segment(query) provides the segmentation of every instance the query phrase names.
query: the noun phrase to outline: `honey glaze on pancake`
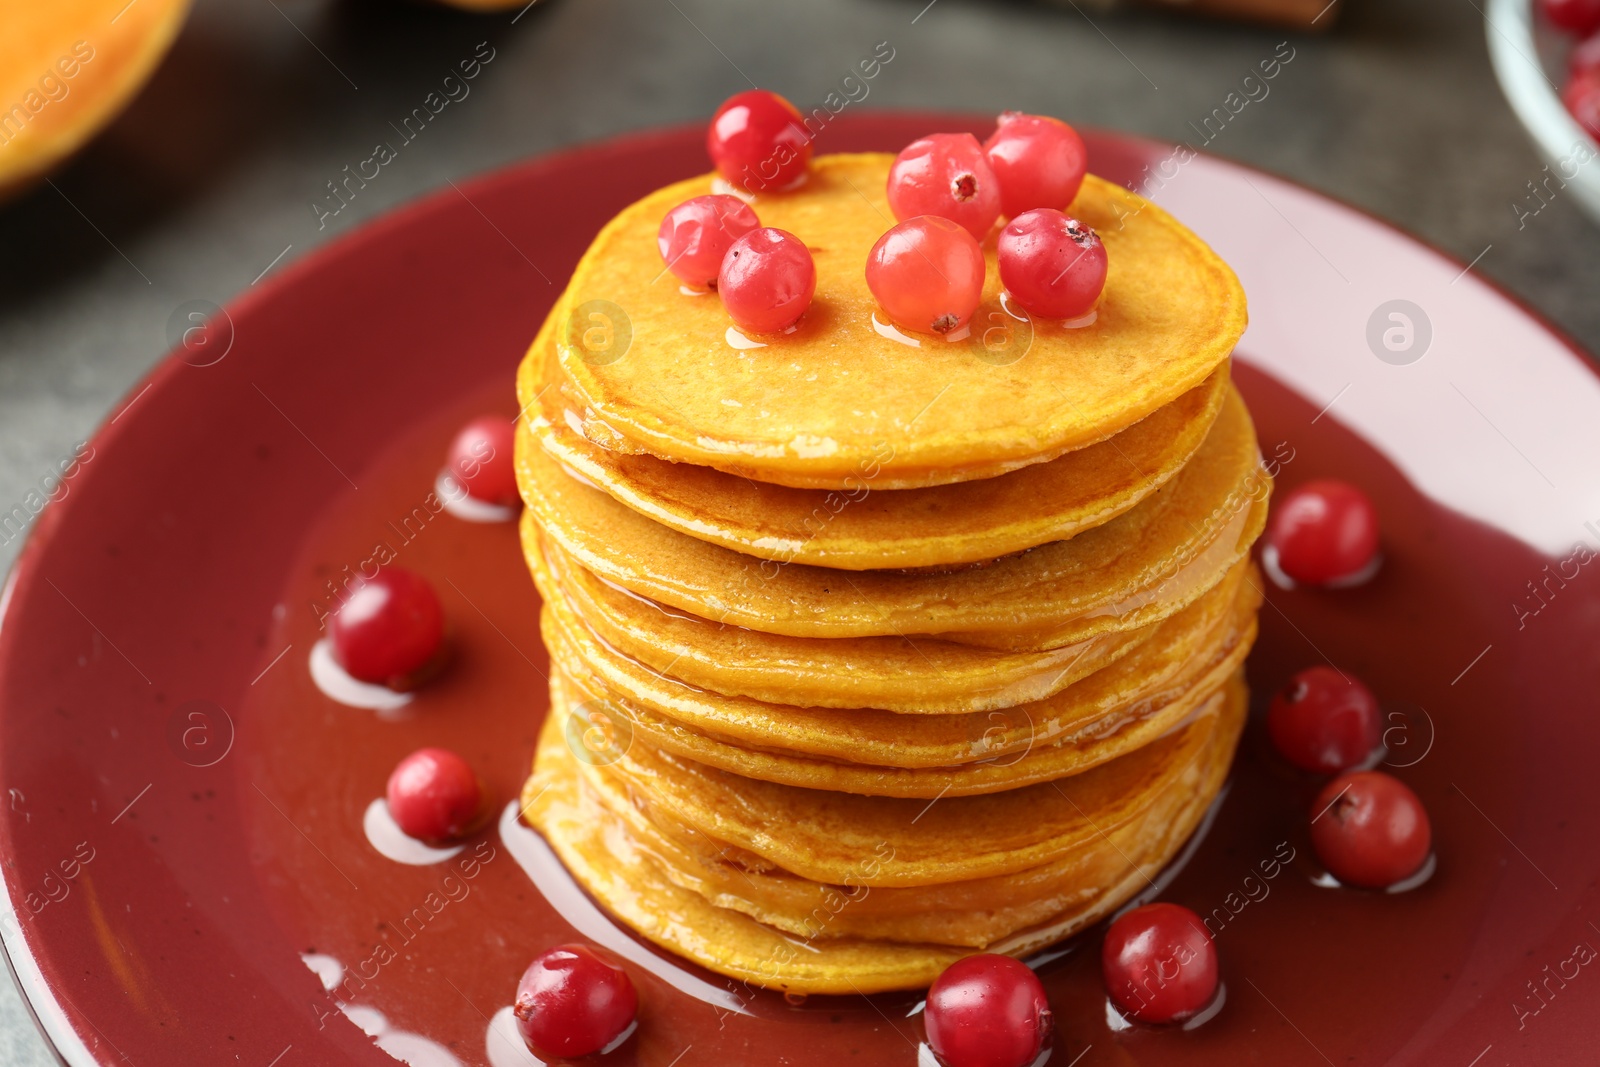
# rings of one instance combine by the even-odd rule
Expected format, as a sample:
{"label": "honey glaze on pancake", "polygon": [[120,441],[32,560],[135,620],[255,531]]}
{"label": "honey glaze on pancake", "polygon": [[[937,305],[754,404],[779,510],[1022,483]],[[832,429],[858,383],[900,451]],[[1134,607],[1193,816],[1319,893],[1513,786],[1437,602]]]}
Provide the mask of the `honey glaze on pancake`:
{"label": "honey glaze on pancake", "polygon": [[[1137,506],[1105,524],[984,567],[945,574],[909,574],[886,571],[850,572],[753,558],[666,528],[569,475],[525,435],[517,441],[518,480],[529,508],[524,524],[525,545],[534,523],[578,566],[649,601],[718,622],[786,636],[827,638],[987,633],[998,646],[1032,651],[1152,621],[1148,599],[1175,611],[1211,585],[1245,552],[1264,524],[1270,480],[1261,467],[1253,427],[1242,403],[1232,389],[1205,441],[1181,472]],[[1215,543],[1219,556],[1195,571],[1183,567]]]}
{"label": "honey glaze on pancake", "polygon": [[[661,264],[655,236],[668,209],[709,189],[708,175],[669,185],[626,208],[597,235],[552,314],[563,382],[591,438],[611,446],[802,488],[841,489],[875,465],[883,488],[909,488],[989,477],[1105,440],[1196,387],[1226,359],[1245,327],[1245,298],[1233,273],[1204,243],[1159,208],[1117,185],[1089,175],[1070,211],[1099,232],[1110,266],[1094,324],[1077,329],[1035,321],[1020,358],[995,357],[980,340],[986,323],[1010,321],[1001,307],[993,240],[986,244],[989,267],[983,301],[975,317],[976,341],[926,340],[916,349],[882,336],[872,326],[877,305],[864,280],[867,253],[892,220],[883,192],[892,155],[820,156],[800,189],[764,197],[755,209],[762,223],[793,232],[813,250],[817,273],[816,298],[793,332],[765,339],[766,347],[736,350],[724,340],[730,322],[717,301],[683,296]],[[631,340],[619,358],[596,359],[566,322],[597,307],[626,316]]]}
{"label": "honey glaze on pancake", "polygon": [[920,489],[887,490],[876,484],[877,467],[868,468],[849,487],[837,490],[797,489],[728,474],[710,467],[669,462],[647,454],[629,454],[598,447],[573,428],[582,421],[567,408],[561,390],[548,385],[559,378],[547,326],[521,371],[532,376],[541,342],[549,349],[541,377],[525,382],[521,392],[539,399],[528,428],[557,464],[646,517],[679,532],[758,558],[853,570],[947,568],[983,563],[1097,526],[1132,507],[1176,474],[1200,445],[1220,409],[1227,387],[1226,362],[1200,385],[1106,441],[995,478]]}
{"label": "honey glaze on pancake", "polygon": [[[627,822],[599,798],[563,739],[559,713],[549,717],[542,736],[535,769],[522,798],[528,820],[544,834],[573,875],[617,918],[647,938],[714,971],[756,985],[797,993],[866,993],[925,987],[953,961],[978,947],[1021,957],[1054,943],[1102,917],[1140,889],[1177,852],[1219,789],[1245,715],[1243,683],[1233,680],[1218,711],[1184,728],[1205,735],[1166,790],[1150,791],[1143,812],[1164,814],[1138,821],[1108,818],[1105,835],[1080,835],[1078,857],[1064,850],[1055,860],[964,880],[861,891],[866,883],[853,875],[883,866],[885,853],[873,846],[879,862],[858,862],[850,877],[829,882],[740,871],[674,866],[682,853],[658,840],[635,838]],[[863,917],[839,924],[814,908],[817,898],[878,901]],[[1090,849],[1108,839],[1125,855],[1107,883]],[[1004,933],[1004,918],[985,931],[982,902],[1026,925]],[[1061,902],[1062,913],[1039,920],[1028,901]],[[918,932],[913,914],[902,925],[892,915],[926,910],[928,924]],[[966,943],[961,946],[900,940],[921,934]],[[742,895],[725,891],[728,874],[749,884]],[[1162,801],[1175,797],[1182,809],[1169,816]],[[782,920],[784,927],[753,919],[751,912]],[[947,900],[946,912],[916,904]],[[871,914],[891,915],[874,927]],[[722,888],[708,876],[721,873]],[[681,827],[671,840],[685,841]]]}
{"label": "honey glaze on pancake", "polygon": [[[1244,583],[1223,617],[1175,668],[1159,660],[1178,661],[1179,655],[1145,656],[1153,641],[1053,698],[996,713],[954,716],[905,716],[874,710],[801,709],[746,702],[743,707],[717,706],[723,712],[753,708],[766,714],[734,722],[737,733],[727,734],[642,706],[604,684],[558,632],[550,640],[552,660],[582,700],[596,700],[612,719],[626,721],[633,737],[667,751],[739,775],[783,784],[877,796],[936,798],[990,793],[1083,772],[1151,741],[1187,717],[1241,666],[1254,640],[1259,593]],[[704,693],[678,702],[693,708],[730,699]],[[1139,678],[1139,668],[1154,668],[1152,678]],[[782,742],[798,737],[800,747],[785,747]]]}

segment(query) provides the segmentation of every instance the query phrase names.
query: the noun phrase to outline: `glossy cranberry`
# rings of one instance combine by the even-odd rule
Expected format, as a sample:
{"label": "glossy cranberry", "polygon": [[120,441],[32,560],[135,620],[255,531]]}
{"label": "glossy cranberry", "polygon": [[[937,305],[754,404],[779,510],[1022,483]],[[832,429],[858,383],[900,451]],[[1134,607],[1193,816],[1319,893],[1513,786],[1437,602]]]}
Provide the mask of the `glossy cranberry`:
{"label": "glossy cranberry", "polygon": [[472,498],[496,504],[513,505],[519,500],[513,461],[514,420],[498,416],[483,416],[466,425],[451,442],[447,462],[448,471]]}
{"label": "glossy cranberry", "polygon": [[1213,942],[1198,915],[1181,905],[1159,902],[1132,909],[1112,923],[1102,947],[1102,971],[1109,996],[1124,1013],[1145,1023],[1173,1023],[1189,1018],[1211,1002],[1218,987],[1218,960]]}
{"label": "glossy cranberry", "polygon": [[421,576],[390,565],[362,583],[328,619],[327,627],[333,658],[352,678],[403,689],[440,653],[444,638],[443,610],[432,586]]}
{"label": "glossy cranberry", "polygon": [[425,747],[406,757],[392,771],[386,786],[386,799],[391,817],[406,835],[428,842],[449,842],[475,829],[481,822],[486,810],[483,787],[477,775],[462,757],[446,749]]}
{"label": "glossy cranberry", "polygon": [[721,264],[717,286],[725,309],[740,329],[758,333],[778,332],[794,324],[810,305],[816,287],[816,269],[811,253],[799,238],[783,230],[768,227],[754,230],[737,239],[730,247]]}
{"label": "glossy cranberry", "polygon": [[1600,70],[1600,32],[1597,32],[1576,45],[1568,55],[1568,70],[1574,76],[1593,70]]}
{"label": "glossy cranberry", "polygon": [[982,242],[1001,212],[998,182],[976,138],[970,134],[934,134],[914,142],[901,152],[890,169],[886,190],[888,202],[897,220],[904,221],[923,215],[934,215],[957,223]]}
{"label": "glossy cranberry", "polygon": [[1104,288],[1108,267],[1106,251],[1097,234],[1091,228],[1056,209],[1041,208],[1026,211],[1009,222],[999,235],[997,253],[999,273],[1003,285],[1017,304],[1031,315],[1056,319],[1078,318],[1092,309]]}
{"label": "glossy cranberry", "polygon": [[999,182],[1002,215],[1012,218],[1034,208],[1065,209],[1076,196],[1086,173],[1087,157],[1085,145],[1073,127],[1055,118],[1007,112],[1000,116],[996,130],[983,144],[984,153]]}
{"label": "glossy cranberry", "polygon": [[707,150],[719,174],[734,187],[754,193],[784,189],[806,173],[812,156],[812,139],[798,110],[782,96],[765,90],[753,89],[735,95],[723,103],[713,116],[707,134]]}
{"label": "glossy cranberry", "polygon": [[1312,805],[1311,839],[1319,859],[1340,882],[1358,887],[1385,888],[1419,871],[1431,848],[1431,825],[1425,809],[1416,794],[1400,780],[1380,771],[1355,771],[1336,778],[1326,785]]}
{"label": "glossy cranberry", "polygon": [[1042,984],[1030,968],[1009,956],[982,954],[963,958],[947,968],[929,988],[924,1015],[928,1043],[945,1067],[1025,1067],[1037,1058],[1052,1026],[1052,1017]]}
{"label": "glossy cranberry", "polygon": [[1600,0],[1538,0],[1538,7],[1552,24],[1566,32],[1582,37],[1600,30]]}
{"label": "glossy cranberry", "polygon": [[638,1004],[637,993],[625,970],[584,945],[568,945],[549,949],[534,960],[519,981],[513,1008],[518,1029],[530,1050],[541,1059],[570,1059],[591,1055],[607,1048],[633,1024]]}
{"label": "glossy cranberry", "polygon": [[1297,673],[1270,703],[1267,719],[1268,731],[1277,750],[1296,767],[1316,773],[1337,773],[1365,761],[1381,742],[1381,714],[1376,696],[1358,679],[1327,666],[1315,666]]}
{"label": "glossy cranberry", "polygon": [[1600,140],[1600,66],[1574,76],[1562,91],[1562,99],[1569,112],[1591,137]]}
{"label": "glossy cranberry", "polygon": [[664,217],[658,235],[658,247],[664,262],[672,273],[687,284],[703,288],[715,284],[726,252],[738,238],[758,228],[759,222],[755,212],[737,197],[723,194],[695,197],[674,207]]}
{"label": "glossy cranberry", "polygon": [[1318,585],[1350,578],[1371,566],[1379,547],[1378,517],[1372,502],[1360,489],[1337,480],[1320,480],[1307,483],[1289,492],[1274,508],[1267,535],[1268,543],[1276,549],[1278,568],[1297,582]]}
{"label": "glossy cranberry", "polygon": [[979,243],[960,225],[938,216],[920,216],[898,224],[882,236],[870,251],[865,271],[868,286],[893,323],[915,331],[946,334],[966,324],[979,305],[987,266]]}

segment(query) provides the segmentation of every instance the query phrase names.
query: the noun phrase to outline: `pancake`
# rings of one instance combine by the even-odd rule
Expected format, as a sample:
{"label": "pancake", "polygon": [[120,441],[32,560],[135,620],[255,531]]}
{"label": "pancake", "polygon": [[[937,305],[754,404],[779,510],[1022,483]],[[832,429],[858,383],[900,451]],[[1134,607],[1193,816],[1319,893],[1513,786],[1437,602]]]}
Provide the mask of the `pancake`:
{"label": "pancake", "polygon": [[1210,627],[1167,644],[1160,636],[1113,664],[1046,700],[984,715],[906,716],[874,709],[803,709],[721,698],[663,678],[655,689],[677,687],[685,696],[673,709],[711,707],[722,714],[713,725],[732,725],[730,733],[707,727],[705,719],[663,714],[606,685],[547,615],[553,661],[578,699],[595,702],[634,739],[709,766],[768,782],[878,796],[933,798],[990,793],[1078,773],[1115,758],[1163,734],[1199,707],[1242,663],[1254,641],[1259,594],[1241,582],[1239,593]]}
{"label": "pancake", "polygon": [[803,707],[874,707],[911,714],[944,714],[993,710],[1043,698],[1116,660],[1152,635],[1156,624],[1129,631],[1107,633],[1043,652],[1012,652],[982,648],[926,637],[794,638],[723,625],[660,606],[598,579],[591,572],[548,555],[538,539],[523,544],[543,599],[564,602],[605,642],[620,654],[661,673],[714,692]]}
{"label": "pancake", "polygon": [[591,693],[602,693],[633,711],[650,713],[748,748],[799,753],[840,761],[911,768],[948,767],[971,762],[1009,759],[1032,745],[1058,742],[1063,736],[1141,704],[1194,668],[1202,650],[1224,643],[1228,631],[1238,631],[1261,597],[1253,575],[1246,583],[1244,565],[1222,585],[1157,628],[1150,639],[1118,660],[1049,698],[1000,711],[968,715],[908,715],[871,708],[805,708],[724,695],[692,686],[631,659],[605,643],[563,601],[546,601],[543,631],[552,662]]}
{"label": "pancake", "polygon": [[[925,887],[836,886],[804,879],[768,865],[746,864],[736,851],[671,820],[654,821],[617,782],[603,775],[584,775],[584,781],[605,808],[626,824],[628,832],[659,864],[673,883],[692,890],[719,907],[736,909],[762,922],[806,939],[860,937],[896,942],[931,943],[977,949],[1098,899],[1106,887],[1116,885],[1134,869],[1130,856],[1151,851],[1150,829],[1158,826],[1157,840],[1168,834],[1181,841],[1226,774],[1227,760],[1196,761],[1167,787],[1147,793],[1138,816],[1095,835],[1053,861],[1012,874]],[[1227,695],[1213,689],[1208,716],[1220,710]]]}
{"label": "pancake", "polygon": [[1261,468],[1253,428],[1242,401],[1232,389],[1205,441],[1179,475],[1123,515],[1065,541],[1053,542],[983,567],[947,572],[847,571],[759,560],[664,527],[565,472],[544,450],[519,439],[519,480],[527,505],[524,542],[535,525],[576,565],[642,598],[723,624],[792,637],[847,638],[939,634],[994,634],[988,642],[1024,650],[1055,647],[1158,620],[1195,599],[1246,553],[1264,523],[1269,480]]}
{"label": "pancake", "polygon": [[[524,815],[547,839],[576,879],[621,921],[649,939],[716,972],[755,985],[803,994],[869,993],[926,987],[950,964],[976,947],[1021,957],[1064,938],[1106,914],[1138,891],[1177,852],[1217,793],[1244,718],[1246,701],[1241,681],[1232,680],[1219,713],[1186,725],[1174,738],[1205,732],[1207,742],[1183,765],[1187,772],[1149,790],[1146,797],[1179,800],[1179,810],[1135,821],[1107,818],[1103,835],[1079,835],[1080,846],[1110,845],[1123,861],[1120,878],[1083,849],[1048,863],[983,878],[924,886],[866,888],[860,879],[824,883],[767,874],[729,861],[699,867],[673,865],[681,855],[662,846],[663,837],[638,839],[618,812],[604,804],[563,741],[560,708],[553,709],[541,737],[535,772],[523,792]],[[980,944],[983,906],[1025,922],[1036,918],[1027,902],[1060,903],[1061,912]],[[924,912],[929,936],[968,942],[964,947],[889,939],[916,936],[916,913]],[[905,916],[906,926],[890,921],[866,928],[854,913]],[[747,911],[782,920],[789,929],[756,920]],[[881,929],[883,937],[854,936],[857,928]],[[747,884],[746,891],[730,890],[732,877]],[[1077,892],[1068,883],[1074,870],[1081,872]],[[939,900],[953,917],[940,923]],[[973,906],[964,918],[958,912],[970,900]],[[861,864],[856,873],[873,871],[875,865]]]}
{"label": "pancake", "polygon": [[[844,489],[866,469],[880,467],[879,487],[897,490],[994,476],[1108,439],[1198,386],[1226,359],[1245,328],[1245,300],[1235,275],[1206,245],[1160,208],[1121,187],[1089,175],[1070,211],[1101,234],[1110,264],[1094,322],[1076,329],[1045,320],[1020,326],[998,305],[999,280],[992,240],[984,297],[969,340],[927,338],[914,348],[873,328],[876,305],[862,271],[872,244],[894,223],[883,195],[891,154],[820,156],[800,189],[763,196],[754,207],[762,223],[798,234],[812,251],[817,271],[816,296],[794,331],[760,348],[734,348],[726,339],[730,321],[714,296],[685,296],[660,262],[655,239],[662,217],[675,204],[710,191],[710,175],[665,186],[622,211],[595,238],[556,309],[558,358],[585,436],[609,446],[800,488]],[[598,358],[582,341],[597,312],[630,335],[625,350]],[[1032,334],[1017,358],[985,348],[990,332],[1001,326]]]}
{"label": "pancake", "polygon": [[1127,511],[1174,476],[1199,447],[1218,412],[1229,384],[1226,362],[1198,386],[1106,441],[992,479],[919,489],[881,490],[866,475],[841,491],[798,489],[728,474],[712,468],[599,448],[571,428],[579,417],[566,408],[560,390],[543,387],[558,378],[551,324],[547,321],[521,373],[534,374],[541,345],[548,351],[541,377],[524,383],[522,391],[539,399],[529,432],[557,463],[640,514],[670,529],[755,557],[851,570],[939,567],[982,562],[1072,536]]}
{"label": "pancake", "polygon": [[[996,793],[928,801],[918,798],[871,797],[764,782],[721,771],[641,744],[629,745],[612,760],[581,763],[580,774],[617,777],[657,823],[668,818],[746,854],[753,867],[769,865],[821,883],[878,887],[935,885],[1014,873],[1054,860],[1108,829],[1138,817],[1149,794],[1180,780],[1194,762],[1210,752],[1219,717],[1202,714],[1121,758],[1065,778]],[[569,700],[569,694],[552,689],[553,700]]]}

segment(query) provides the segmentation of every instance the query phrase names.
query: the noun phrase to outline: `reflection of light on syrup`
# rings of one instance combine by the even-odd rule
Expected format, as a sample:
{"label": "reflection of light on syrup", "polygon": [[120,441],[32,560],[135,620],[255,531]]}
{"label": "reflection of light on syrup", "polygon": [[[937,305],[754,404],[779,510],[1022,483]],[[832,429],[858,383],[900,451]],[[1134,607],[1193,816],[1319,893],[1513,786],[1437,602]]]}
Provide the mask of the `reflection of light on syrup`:
{"label": "reflection of light on syrup", "polygon": [[1193,858],[1210,832],[1222,806],[1231,791],[1232,783],[1231,777],[1221,788],[1181,851],[1159,872],[1144,890],[1128,901],[1111,915],[1110,921],[1114,921],[1122,915],[1158,897],[1182,872]]}
{"label": "reflection of light on syrup", "polygon": [[398,717],[396,713],[412,701],[412,695],[358,680],[346,672],[333,657],[330,641],[325,638],[315,642],[310,655],[309,666],[312,679],[317,688],[327,697],[347,706],[378,711],[381,717]]}
{"label": "reflection of light on syrup", "polygon": [[446,511],[464,521],[480,523],[498,523],[510,521],[517,517],[517,509],[480,500],[471,496],[447,469],[442,469],[436,478],[435,493]]}
{"label": "reflection of light on syrup", "polygon": [[[1284,590],[1295,590],[1299,584],[1281,569],[1278,548],[1269,541],[1264,541],[1261,552],[1261,567],[1275,585]],[[1338,589],[1359,586],[1371,580],[1381,568],[1383,561],[1382,551],[1376,553],[1370,562],[1360,570],[1344,577],[1323,583],[1322,588]]]}
{"label": "reflection of light on syrup", "polygon": [[915,348],[921,348],[921,341],[904,333],[892,325],[880,321],[874,312],[871,317],[874,330],[882,337]]}
{"label": "reflection of light on syrup", "polygon": [[375,798],[368,806],[363,816],[363,829],[368,841],[376,851],[390,860],[407,865],[426,866],[438,863],[453,857],[464,849],[465,845],[457,845],[446,848],[433,847],[406,834],[393,819],[385,798]]}
{"label": "reflection of light on syrup", "polygon": [[511,1006],[505,1006],[498,1010],[490,1021],[486,1036],[486,1052],[490,1067],[544,1067],[544,1062],[533,1055],[521,1038]]}
{"label": "reflection of light on syrup", "polygon": [[[1226,985],[1219,982],[1217,990],[1209,1002],[1200,1010],[1180,1023],[1176,1028],[1184,1031],[1192,1031],[1202,1026],[1220,1013],[1226,1002]],[[1108,996],[1105,1001],[1105,1015],[1108,1028],[1114,1032],[1125,1032],[1141,1024],[1135,1019],[1123,1013]],[[1167,1024],[1150,1024],[1153,1028],[1166,1029]]]}
{"label": "reflection of light on syrup", "polygon": [[[874,311],[871,315],[871,322],[876,333],[889,340],[915,348],[919,348],[923,345],[920,339],[903,332],[891,323],[883,322]],[[948,343],[954,343],[966,340],[971,336],[971,327],[969,322],[939,338]]]}
{"label": "reflection of light on syrup", "polygon": [[[944,1067],[941,1062],[926,1041],[918,1043],[917,1058],[917,1067]],[[1038,1056],[1027,1067],[1042,1067],[1051,1057],[1053,1049],[1048,1042]]]}
{"label": "reflection of light on syrup", "polygon": [[586,895],[542,838],[520,821],[520,802],[513,800],[504,809],[498,823],[499,836],[521,869],[526,873],[549,904],[578,933],[675,987],[680,992],[716,1008],[741,1015],[751,1014],[735,994],[696,977],[681,966],[658,955],[643,946],[609,918]]}
{"label": "reflection of light on syrup", "polygon": [[720,175],[716,175],[711,179],[710,187],[713,194],[734,196],[747,204],[755,203],[756,197],[744,190],[734,186]]}
{"label": "reflection of light on syrup", "polygon": [[[385,1016],[374,1008],[336,1002],[339,1011],[371,1038],[374,1044],[396,1060],[417,1067],[463,1067],[463,1063],[442,1045],[420,1035],[390,1027]],[[317,977],[326,992],[332,993],[343,979],[345,969],[337,958],[323,954],[307,953],[301,956],[302,960]],[[525,1062],[542,1067],[539,1061],[531,1059],[517,1062],[516,1067],[524,1067]],[[503,1067],[498,1062],[493,1067]]]}
{"label": "reflection of light on syrup", "polygon": [[[1055,325],[1065,329],[1080,329],[1094,324],[1099,316],[1097,306],[1078,318],[1059,320],[1042,320],[1047,322],[1053,321]],[[1003,310],[1017,321],[1026,322],[1032,321],[1031,316],[1025,311],[1020,311],[1013,307],[1011,294],[1005,290],[1001,290],[999,301]]]}
{"label": "reflection of light on syrup", "polygon": [[[1408,892],[1417,888],[1429,881],[1437,869],[1437,854],[1431,851],[1415,873],[1380,890],[1383,894],[1392,895]],[[1309,878],[1310,883],[1318,888],[1341,889],[1348,888],[1329,871],[1320,870]]]}

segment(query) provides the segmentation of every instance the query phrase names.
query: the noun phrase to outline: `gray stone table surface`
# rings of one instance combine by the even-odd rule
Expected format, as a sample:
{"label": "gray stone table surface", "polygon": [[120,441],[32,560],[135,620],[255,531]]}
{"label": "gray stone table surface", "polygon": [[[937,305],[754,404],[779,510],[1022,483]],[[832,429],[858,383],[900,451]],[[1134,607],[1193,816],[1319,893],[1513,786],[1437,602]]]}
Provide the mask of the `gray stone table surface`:
{"label": "gray stone table surface", "polygon": [[[1600,346],[1600,233],[1564,198],[1520,223],[1510,206],[1542,168],[1493,81],[1476,0],[1347,0],[1332,33],[1310,36],[1149,12],[988,0],[824,0],[782,4],[715,0],[546,0],[521,14],[472,15],[393,0],[200,0],[168,60],[131,108],[50,184],[0,208],[0,512],[21,501],[164,353],[170,315],[188,299],[225,303],[259,277],[401,203],[466,176],[550,149],[649,125],[700,120],[750,79],[808,107],[821,101],[880,40],[896,50],[861,106],[1044,111],[1078,122],[1178,140],[1285,38],[1297,51],[1293,64],[1210,145],[1210,150],[1293,178],[1387,218],[1469,262],[1531,303],[1592,351]],[[310,205],[346,164],[355,164],[484,40],[495,56],[460,99],[342,212],[319,223]],[[53,1062],[12,987],[0,982],[0,1063],[22,1066]],[[22,538],[0,545],[0,566],[10,566]]]}

